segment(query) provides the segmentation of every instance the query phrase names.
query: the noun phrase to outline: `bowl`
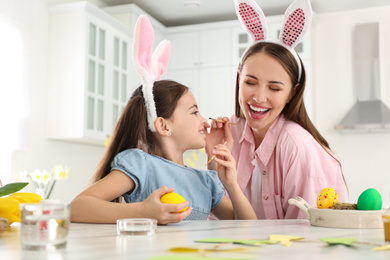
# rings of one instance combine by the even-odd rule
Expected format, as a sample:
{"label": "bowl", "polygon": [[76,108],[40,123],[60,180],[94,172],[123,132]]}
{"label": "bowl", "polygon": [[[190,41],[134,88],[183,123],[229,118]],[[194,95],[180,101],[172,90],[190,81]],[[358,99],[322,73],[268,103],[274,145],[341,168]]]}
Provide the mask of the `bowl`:
{"label": "bowl", "polygon": [[339,228],[355,228],[359,229],[374,228],[383,228],[383,223],[382,216],[385,210],[346,210],[324,209],[320,209],[310,206],[303,198],[299,197],[289,199],[287,203],[294,205],[298,207],[305,212],[309,221],[311,225],[316,226],[322,227]]}
{"label": "bowl", "polygon": [[140,236],[144,235],[149,236],[155,234],[157,227],[157,221],[156,219],[146,218],[129,218],[127,219],[118,219],[117,222],[117,235],[122,235]]}

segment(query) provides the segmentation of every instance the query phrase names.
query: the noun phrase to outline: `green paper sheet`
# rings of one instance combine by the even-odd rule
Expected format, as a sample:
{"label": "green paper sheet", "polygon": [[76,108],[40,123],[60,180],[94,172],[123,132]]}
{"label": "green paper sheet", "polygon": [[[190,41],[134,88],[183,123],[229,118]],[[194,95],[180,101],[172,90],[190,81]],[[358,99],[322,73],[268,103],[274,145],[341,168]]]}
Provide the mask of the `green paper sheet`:
{"label": "green paper sheet", "polygon": [[234,239],[216,238],[210,238],[208,239],[204,239],[195,241],[195,242],[200,243],[228,243],[239,244],[255,246],[259,245],[268,244],[273,244],[279,242],[275,240],[244,240]]}
{"label": "green paper sheet", "polygon": [[354,243],[358,241],[357,240],[352,238],[320,238],[320,240],[329,244],[330,245],[343,245],[350,246]]}

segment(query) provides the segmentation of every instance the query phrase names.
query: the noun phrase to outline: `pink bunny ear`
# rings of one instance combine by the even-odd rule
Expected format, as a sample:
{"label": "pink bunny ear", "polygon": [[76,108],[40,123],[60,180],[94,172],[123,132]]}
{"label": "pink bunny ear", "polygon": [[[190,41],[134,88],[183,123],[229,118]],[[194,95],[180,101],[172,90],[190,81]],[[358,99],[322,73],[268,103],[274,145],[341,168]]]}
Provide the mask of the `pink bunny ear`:
{"label": "pink bunny ear", "polygon": [[263,12],[256,2],[253,0],[235,0],[235,8],[237,16],[240,22],[244,29],[252,38],[253,42],[267,39],[267,27],[265,17]]}
{"label": "pink bunny ear", "polygon": [[146,77],[150,74],[151,66],[152,51],[154,40],[154,31],[152,26],[149,20],[145,15],[141,15],[138,19],[136,25],[134,33],[133,46],[133,59],[134,65],[137,71],[142,77]]}
{"label": "pink bunny ear", "polygon": [[154,77],[156,81],[160,79],[162,75],[166,72],[168,65],[170,57],[171,51],[171,43],[167,40],[163,40],[157,47],[153,54],[152,60],[153,76]]}
{"label": "pink bunny ear", "polygon": [[312,16],[312,10],[311,5],[309,0],[296,0],[289,6],[285,13],[282,33],[280,37],[280,41],[289,47],[294,48],[298,44],[309,28]]}

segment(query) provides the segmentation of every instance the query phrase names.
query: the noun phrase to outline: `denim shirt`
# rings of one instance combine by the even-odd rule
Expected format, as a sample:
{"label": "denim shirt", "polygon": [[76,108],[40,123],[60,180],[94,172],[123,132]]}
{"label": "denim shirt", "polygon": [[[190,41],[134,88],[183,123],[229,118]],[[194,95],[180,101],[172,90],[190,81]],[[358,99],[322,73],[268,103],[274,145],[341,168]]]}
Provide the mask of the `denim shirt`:
{"label": "denim shirt", "polygon": [[224,195],[224,188],[218,177],[217,172],[209,170],[206,171],[180,165],[168,160],[155,155],[148,154],[139,149],[129,149],[117,154],[111,165],[111,170],[117,170],[122,172],[129,176],[135,183],[135,189],[130,193],[126,193],[122,195],[127,203],[141,202],[148,198],[152,192],[164,185],[175,189],[174,191],[182,196],[189,202],[189,206],[193,208],[191,214],[184,220],[206,220],[212,208],[216,207],[220,202]]}

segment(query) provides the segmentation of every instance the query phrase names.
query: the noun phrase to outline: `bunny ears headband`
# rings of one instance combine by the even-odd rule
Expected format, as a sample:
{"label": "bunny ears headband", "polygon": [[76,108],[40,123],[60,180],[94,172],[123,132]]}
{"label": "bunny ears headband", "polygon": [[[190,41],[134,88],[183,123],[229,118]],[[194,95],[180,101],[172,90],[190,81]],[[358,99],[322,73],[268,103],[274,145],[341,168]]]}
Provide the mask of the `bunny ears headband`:
{"label": "bunny ears headband", "polygon": [[310,0],[295,0],[287,9],[284,16],[283,29],[279,41],[272,41],[267,38],[267,25],[263,11],[261,9],[254,0],[235,0],[235,9],[239,20],[244,29],[253,40],[253,44],[261,41],[268,42],[272,42],[280,45],[286,48],[294,57],[299,67],[298,81],[300,80],[302,72],[302,66],[299,58],[294,48],[298,44],[309,28],[312,16],[312,10]]}
{"label": "bunny ears headband", "polygon": [[149,129],[153,132],[156,132],[154,123],[157,118],[156,106],[154,101],[153,90],[154,82],[160,80],[161,76],[166,72],[168,66],[171,50],[171,45],[169,41],[165,40],[161,41],[154,52],[152,52],[154,41],[154,30],[149,20],[145,15],[141,15],[138,19],[135,27],[133,43],[133,62],[136,70],[141,77],[142,89],[147,113],[147,117]]}

